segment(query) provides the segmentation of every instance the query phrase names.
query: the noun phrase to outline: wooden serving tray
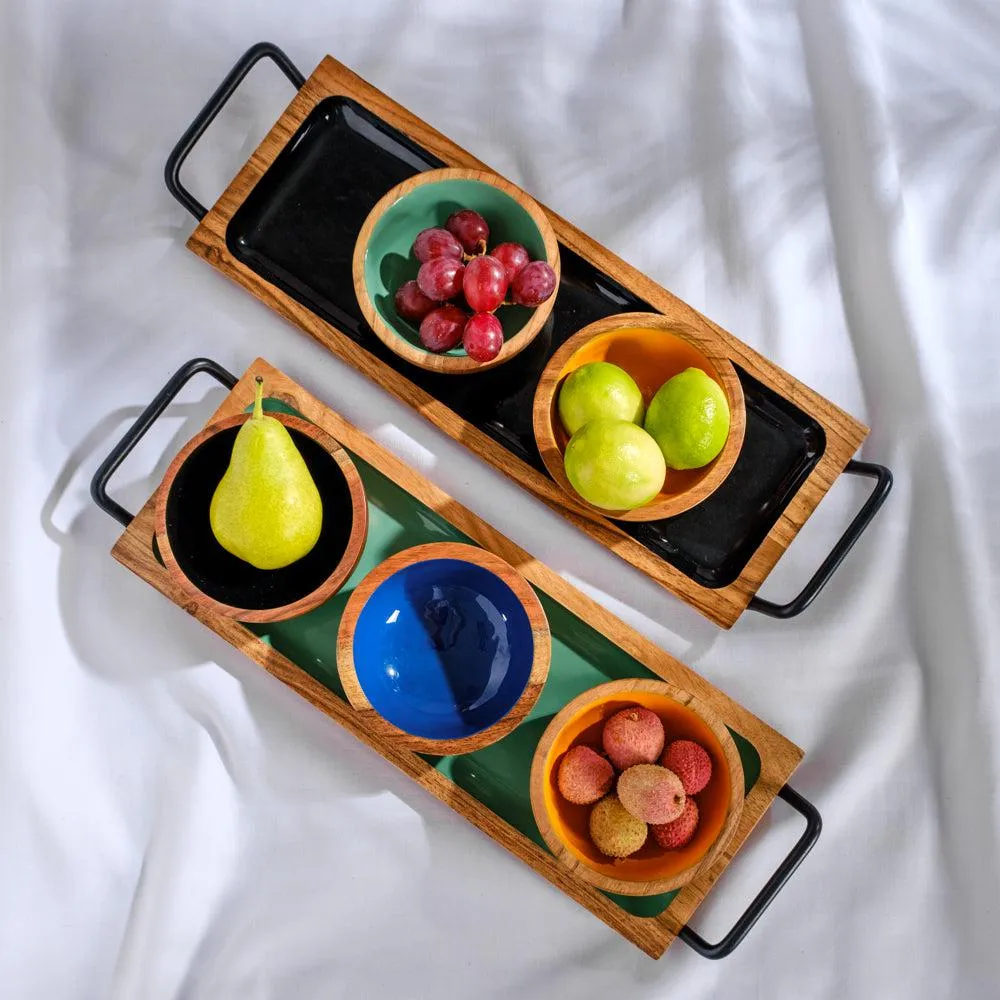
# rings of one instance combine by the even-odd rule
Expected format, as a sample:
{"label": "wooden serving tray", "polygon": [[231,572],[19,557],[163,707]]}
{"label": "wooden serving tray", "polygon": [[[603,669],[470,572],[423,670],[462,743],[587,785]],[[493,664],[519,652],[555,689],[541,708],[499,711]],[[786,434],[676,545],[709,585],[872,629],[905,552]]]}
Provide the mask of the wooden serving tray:
{"label": "wooden serving tray", "polygon": [[[91,486],[95,502],[126,526],[111,552],[115,558],[379,753],[562,891],[654,958],[660,956],[677,935],[707,957],[720,957],[736,947],[820,835],[820,815],[785,783],[803,756],[797,747],[687,667],[651,643],[411,469],[279,371],[259,358],[239,380],[211,361],[196,358],[174,375],[100,467]],[[255,377],[264,376],[270,407],[301,415],[341,443],[357,466],[367,492],[369,531],[361,561],[342,591],[312,612],[286,622],[251,625],[239,623],[184,595],[157,558],[154,537],[155,493],[134,517],[108,496],[106,486],[112,474],[188,380],[206,371],[232,390],[207,423],[242,413],[253,402]],[[709,871],[680,890],[651,898],[608,895],[575,876],[546,850],[530,809],[529,777],[531,756],[548,720],[577,694],[605,680],[624,677],[660,677],[697,696],[730,728],[743,761],[746,797],[737,833]],[[346,598],[373,567],[394,552],[429,541],[455,540],[478,545],[511,563],[536,591],[544,607],[552,635],[551,667],[543,692],[531,713],[514,731],[492,746],[461,756],[426,757],[413,752],[377,730],[344,699],[333,652]],[[731,931],[718,944],[710,944],[685,924],[775,798],[780,795],[807,819],[807,830]]]}
{"label": "wooden serving tray", "polygon": [[[391,186],[419,171],[445,165],[486,169],[486,165],[328,56],[306,81],[278,48],[262,42],[242,58],[172,152],[166,171],[168,188],[200,221],[187,246],[338,355],[410,405],[440,428],[525,487],[574,524],[723,627],[730,627],[747,607],[785,619],[805,609],[832,574],[884,500],[892,480],[886,468],[851,460],[869,431],[863,424],[770,362],[546,208],[561,245],[562,280],[547,334],[511,361],[487,372],[458,376],[434,375],[400,359],[381,343],[364,320],[354,294],[351,268],[355,240],[368,211]],[[748,409],[747,436],[735,469],[716,493],[688,512],[660,521],[632,524],[580,512],[545,471],[531,433],[531,397],[545,361],[569,335],[596,318],[625,311],[658,311],[684,325],[716,329],[743,383]],[[255,61],[270,56],[299,90],[290,105],[210,212],[182,186],[178,175],[185,157]],[[841,471],[877,478],[877,488],[801,593],[785,605],[755,597],[765,578]]]}

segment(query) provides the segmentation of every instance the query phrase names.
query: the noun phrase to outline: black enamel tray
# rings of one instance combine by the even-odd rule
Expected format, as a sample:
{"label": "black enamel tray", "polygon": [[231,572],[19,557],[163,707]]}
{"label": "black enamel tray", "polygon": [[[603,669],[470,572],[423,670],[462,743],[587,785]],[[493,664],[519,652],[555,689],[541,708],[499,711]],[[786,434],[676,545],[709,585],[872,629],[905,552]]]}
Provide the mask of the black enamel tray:
{"label": "black enamel tray", "polygon": [[[234,258],[351,338],[357,344],[458,414],[515,456],[546,475],[533,435],[531,416],[534,387],[547,360],[568,337],[591,321],[619,312],[657,310],[560,242],[562,277],[551,319],[532,345],[504,366],[460,377],[431,373],[410,364],[388,350],[365,323],[353,289],[351,265],[356,237],[371,208],[389,188],[417,172],[447,165],[353,99],[337,96],[320,101],[233,215],[226,232],[226,246]],[[823,427],[806,412],[737,365],[746,400],[747,419],[744,445],[731,475],[711,496],[686,513],[655,522],[615,522],[616,526],[657,556],[705,588],[720,588],[735,582],[823,454],[826,444]],[[794,600],[779,605],[754,596],[748,606],[781,619],[800,613],[814,599],[880,507],[892,485],[889,470],[871,463],[850,461],[846,472],[876,479],[876,488],[811,580]],[[279,49],[262,42],[242,58],[172,152],[165,174],[170,191],[199,220],[207,211],[182,185],[178,174],[186,156],[253,64],[266,55],[274,60],[298,89],[305,80]]]}

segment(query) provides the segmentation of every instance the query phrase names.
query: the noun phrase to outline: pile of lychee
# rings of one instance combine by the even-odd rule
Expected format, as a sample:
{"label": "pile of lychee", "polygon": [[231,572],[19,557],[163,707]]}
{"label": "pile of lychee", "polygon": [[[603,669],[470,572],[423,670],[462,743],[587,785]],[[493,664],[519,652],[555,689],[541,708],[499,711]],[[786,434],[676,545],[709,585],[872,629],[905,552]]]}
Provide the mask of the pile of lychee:
{"label": "pile of lychee", "polygon": [[558,790],[569,803],[593,806],[589,819],[590,838],[601,853],[615,859],[627,858],[641,849],[650,837],[663,850],[681,849],[692,841],[700,820],[696,795],[706,787],[712,776],[712,760],[705,748],[690,739],[676,739],[665,746],[666,736],[660,716],[645,707],[635,706],[622,709],[606,719],[601,738],[603,754],[582,743],[571,748],[560,761],[557,777]]}

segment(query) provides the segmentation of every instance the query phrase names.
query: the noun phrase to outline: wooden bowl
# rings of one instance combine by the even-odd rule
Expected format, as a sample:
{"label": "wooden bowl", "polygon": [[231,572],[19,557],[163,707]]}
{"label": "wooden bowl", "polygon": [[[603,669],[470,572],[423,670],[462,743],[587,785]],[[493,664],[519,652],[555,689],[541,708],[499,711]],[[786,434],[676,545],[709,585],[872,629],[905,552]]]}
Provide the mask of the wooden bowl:
{"label": "wooden bowl", "polygon": [[337,642],[338,671],[348,700],[371,728],[414,751],[432,754],[460,754],[479,749],[506,736],[526,717],[540,694],[548,673],[551,643],[547,620],[535,591],[507,562],[482,548],[443,541],[416,546],[390,557],[366,576],[350,596],[341,621]]}
{"label": "wooden bowl", "polygon": [[[552,720],[540,740],[533,759],[530,782],[530,797],[536,823],[549,849],[582,879],[607,891],[636,896],[653,895],[680,888],[710,869],[730,840],[739,822],[744,798],[744,777],[739,753],[726,727],[696,698],[661,680],[627,679],[602,684],[573,699]],[[684,849],[661,850],[650,837],[642,849],[627,859],[614,860],[600,853],[590,840],[588,823],[592,806],[572,805],[561,796],[556,783],[559,762],[570,748],[583,743],[601,752],[601,734],[605,720],[622,709],[639,704],[656,713],[664,723],[667,744],[681,737],[702,744],[713,760],[713,774],[706,788],[695,796],[701,818],[694,838]]]}
{"label": "wooden bowl", "polygon": [[212,532],[209,519],[210,501],[229,463],[237,431],[252,415],[247,413],[229,417],[204,429],[181,450],[169,467],[156,499],[156,544],[171,579],[196,606],[241,621],[255,623],[279,621],[301,615],[325,602],[343,586],[360,558],[367,537],[368,517],[364,488],[354,464],[339,443],[315,425],[297,416],[268,412],[288,429],[316,484],[324,506],[321,535],[310,553],[288,566],[277,570],[260,570],[223,549]]}
{"label": "wooden bowl", "polygon": [[[715,332],[708,327],[686,325],[655,313],[624,313],[598,320],[571,336],[550,358],[537,384],[533,406],[533,425],[536,442],[547,471],[579,509],[588,513],[625,521],[652,521],[682,513],[707,498],[730,474],[742,446],[746,422],[745,403],[740,381]],[[589,504],[575,491],[565,472],[563,455],[569,438],[558,415],[557,400],[562,381],[575,369],[594,361],[610,361],[628,372],[640,387],[646,406],[665,381],[690,367],[699,368],[716,381],[725,392],[730,411],[730,431],[721,453],[710,464],[698,469],[680,471],[668,469],[663,489],[651,502],[630,511],[608,511]]]}
{"label": "wooden bowl", "polygon": [[[473,169],[450,168],[419,173],[391,189],[373,208],[361,229],[354,249],[353,276],[355,291],[366,320],[380,340],[397,355],[422,368],[439,373],[459,374],[483,370],[504,363],[528,346],[545,324],[556,299],[560,269],[557,237],[545,213],[526,193],[499,176]],[[504,344],[497,358],[482,364],[467,356],[461,345],[441,354],[428,351],[420,342],[418,328],[396,314],[393,295],[404,282],[415,278],[420,265],[410,251],[418,232],[431,226],[443,226],[449,215],[460,208],[471,208],[483,215],[490,227],[490,247],[507,240],[523,244],[533,260],[546,260],[556,272],[557,288],[549,298],[535,309],[502,304],[495,312],[504,329]]]}

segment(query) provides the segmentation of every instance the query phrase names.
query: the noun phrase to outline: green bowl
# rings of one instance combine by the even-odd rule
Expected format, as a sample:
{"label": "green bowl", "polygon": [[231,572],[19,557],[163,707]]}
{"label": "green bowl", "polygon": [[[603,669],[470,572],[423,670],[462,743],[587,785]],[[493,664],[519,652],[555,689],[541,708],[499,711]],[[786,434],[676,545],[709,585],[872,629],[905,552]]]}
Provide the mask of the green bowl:
{"label": "green bowl", "polygon": [[410,252],[416,235],[427,227],[443,226],[449,215],[464,207],[480,212],[490,226],[490,246],[509,241],[524,245],[532,259],[547,260],[559,276],[558,242],[547,217],[538,204],[502,177],[471,169],[444,169],[418,174],[393,188],[375,205],[362,228],[355,247],[353,273],[356,294],[367,321],[377,335],[394,353],[428,370],[453,373],[475,371],[505,362],[525,348],[542,328],[554,304],[556,293],[536,309],[504,304],[495,311],[504,331],[504,345],[498,357],[484,364],[470,359],[460,345],[445,353],[429,352],[420,342],[418,328],[397,314],[394,303],[395,291],[405,282],[415,278],[420,265]]}

